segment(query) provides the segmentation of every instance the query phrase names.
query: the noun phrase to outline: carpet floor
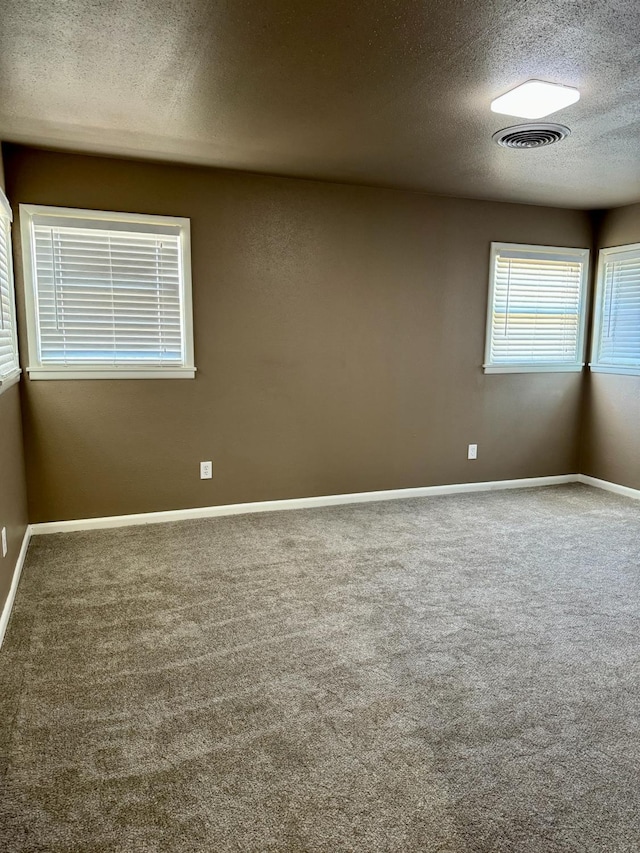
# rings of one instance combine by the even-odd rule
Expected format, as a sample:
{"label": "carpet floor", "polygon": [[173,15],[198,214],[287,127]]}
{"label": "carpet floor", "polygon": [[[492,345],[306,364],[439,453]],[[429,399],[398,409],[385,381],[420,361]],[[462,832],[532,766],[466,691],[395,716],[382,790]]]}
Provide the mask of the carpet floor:
{"label": "carpet floor", "polygon": [[243,853],[637,853],[640,849],[640,510],[639,503],[579,485],[356,505],[33,538],[0,662],[0,850],[105,853]]}

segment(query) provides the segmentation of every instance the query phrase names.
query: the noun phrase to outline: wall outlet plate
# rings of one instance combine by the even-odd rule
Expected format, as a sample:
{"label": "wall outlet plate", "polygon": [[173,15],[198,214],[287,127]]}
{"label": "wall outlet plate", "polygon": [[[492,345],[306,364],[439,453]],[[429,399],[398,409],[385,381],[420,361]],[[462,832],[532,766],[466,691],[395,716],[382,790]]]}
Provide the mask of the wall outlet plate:
{"label": "wall outlet plate", "polygon": [[200,463],[200,479],[212,479],[212,461],[204,461]]}
{"label": "wall outlet plate", "polygon": [[478,444],[468,444],[468,460],[476,460],[478,452]]}
{"label": "wall outlet plate", "polygon": [[7,534],[6,527],[2,527],[1,536],[2,558],[6,557],[8,549],[7,540]]}

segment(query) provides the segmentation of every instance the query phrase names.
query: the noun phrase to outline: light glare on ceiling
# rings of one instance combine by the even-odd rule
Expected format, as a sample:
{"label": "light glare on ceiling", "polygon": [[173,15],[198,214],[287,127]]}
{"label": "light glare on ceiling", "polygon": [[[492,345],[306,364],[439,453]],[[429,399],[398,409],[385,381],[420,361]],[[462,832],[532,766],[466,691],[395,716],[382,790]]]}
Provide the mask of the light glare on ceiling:
{"label": "light glare on ceiling", "polygon": [[531,119],[543,118],[578,101],[580,97],[579,91],[575,88],[546,82],[538,80],[530,80],[491,101],[491,110],[497,113]]}

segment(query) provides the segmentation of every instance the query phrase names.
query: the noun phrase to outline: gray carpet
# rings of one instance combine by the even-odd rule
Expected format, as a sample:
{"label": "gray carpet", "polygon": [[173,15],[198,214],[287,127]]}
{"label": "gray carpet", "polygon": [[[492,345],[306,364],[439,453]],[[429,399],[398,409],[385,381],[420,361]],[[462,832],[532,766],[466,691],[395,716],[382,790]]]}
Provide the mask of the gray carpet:
{"label": "gray carpet", "polygon": [[33,539],[0,663],[1,744],[0,850],[111,853],[201,851],[414,853],[636,853],[640,848],[640,504],[581,486],[566,487],[412,500],[51,536]]}

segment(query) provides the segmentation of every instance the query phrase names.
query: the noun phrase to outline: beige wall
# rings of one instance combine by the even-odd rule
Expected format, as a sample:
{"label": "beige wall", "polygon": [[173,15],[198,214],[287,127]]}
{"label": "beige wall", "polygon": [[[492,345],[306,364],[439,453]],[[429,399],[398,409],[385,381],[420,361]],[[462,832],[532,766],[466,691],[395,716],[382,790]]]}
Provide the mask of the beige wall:
{"label": "beige wall", "polygon": [[[0,527],[7,527],[8,552],[5,558],[0,557],[0,612],[2,612],[11,583],[13,574],[27,524],[27,508],[20,407],[19,385],[15,385],[0,395]],[[4,186],[2,163],[0,155],[0,186]]]}
{"label": "beige wall", "polygon": [[[640,376],[601,374],[591,374],[587,377],[581,455],[581,470],[585,474],[634,488],[640,489]],[[610,210],[603,214],[596,235],[596,244],[600,248],[640,242],[640,204]]]}
{"label": "beige wall", "polygon": [[[585,212],[433,197],[422,194],[193,168],[53,153],[8,146],[6,154],[9,191],[15,207],[22,202],[188,216],[192,223],[196,380],[32,381],[25,382],[25,426],[31,518],[33,522],[300,496],[567,473],[577,471],[581,376],[577,374],[484,375],[482,369],[490,240],[590,246],[590,222]],[[213,459],[214,480],[199,481],[199,460]],[[466,461],[467,443],[479,443],[479,461]]]}

